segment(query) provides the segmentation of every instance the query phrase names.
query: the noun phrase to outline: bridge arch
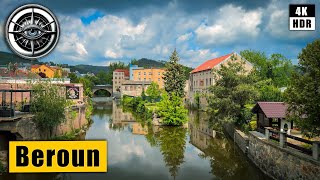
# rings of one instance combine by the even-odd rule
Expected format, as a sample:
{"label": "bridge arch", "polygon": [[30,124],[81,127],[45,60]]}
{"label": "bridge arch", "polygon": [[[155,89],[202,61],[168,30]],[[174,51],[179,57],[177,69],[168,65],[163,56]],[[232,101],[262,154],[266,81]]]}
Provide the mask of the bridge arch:
{"label": "bridge arch", "polygon": [[93,94],[95,95],[99,95],[100,92],[102,92],[102,93],[106,91],[109,92],[106,94],[108,94],[107,98],[108,97],[112,96],[112,85],[95,85],[92,90]]}

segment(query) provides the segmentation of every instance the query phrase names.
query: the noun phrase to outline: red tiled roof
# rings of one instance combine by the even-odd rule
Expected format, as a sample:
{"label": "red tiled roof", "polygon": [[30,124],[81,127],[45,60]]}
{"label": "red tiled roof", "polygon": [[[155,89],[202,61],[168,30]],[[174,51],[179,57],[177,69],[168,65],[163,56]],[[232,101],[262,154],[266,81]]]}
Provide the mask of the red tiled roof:
{"label": "red tiled roof", "polygon": [[124,72],[125,76],[129,77],[130,75],[129,70],[125,69],[117,69],[113,71],[116,72]]}
{"label": "red tiled roof", "polygon": [[192,71],[191,72],[191,73],[195,73],[198,72],[212,69],[214,67],[223,61],[228,58],[233,54],[231,53],[214,59],[208,60],[204,63],[199,66]]}
{"label": "red tiled roof", "polygon": [[285,118],[286,116],[287,108],[287,104],[286,104],[283,102],[258,102],[254,107],[252,110],[252,112],[257,112],[259,106],[260,108],[266,116],[268,118]]}

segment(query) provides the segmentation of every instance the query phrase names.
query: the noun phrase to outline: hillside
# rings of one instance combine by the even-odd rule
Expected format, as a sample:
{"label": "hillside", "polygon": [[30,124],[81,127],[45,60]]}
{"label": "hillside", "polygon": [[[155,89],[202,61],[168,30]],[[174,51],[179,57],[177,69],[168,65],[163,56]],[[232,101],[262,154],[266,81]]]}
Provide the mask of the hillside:
{"label": "hillside", "polygon": [[[1,52],[0,50],[0,65],[6,65],[10,63],[8,62],[17,63],[30,63],[31,61],[32,60],[25,59],[18,56],[14,54],[6,52]],[[38,63],[38,60],[33,60],[32,63]]]}
{"label": "hillside", "polygon": [[144,58],[142,58],[138,60],[133,60],[132,63],[139,66],[140,67],[148,68],[152,67],[156,67],[160,68],[165,66],[165,62],[163,61],[158,61],[150,59]]}
{"label": "hillside", "polygon": [[101,71],[105,72],[109,72],[108,71],[109,68],[106,66],[101,66],[85,65],[82,64],[73,66],[70,65],[69,67],[72,73],[73,72],[78,71],[79,73],[84,74],[88,73],[88,72],[96,74]]}

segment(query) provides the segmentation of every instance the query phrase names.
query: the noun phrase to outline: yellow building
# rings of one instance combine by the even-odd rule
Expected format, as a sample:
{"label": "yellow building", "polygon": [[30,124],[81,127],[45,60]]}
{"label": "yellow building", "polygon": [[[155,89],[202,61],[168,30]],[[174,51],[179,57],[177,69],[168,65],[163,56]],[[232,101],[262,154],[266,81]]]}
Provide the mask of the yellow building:
{"label": "yellow building", "polygon": [[50,66],[46,65],[42,64],[44,65],[32,65],[31,67],[31,71],[34,73],[38,74],[43,78],[48,78],[61,77],[62,75],[62,69],[59,67]]}
{"label": "yellow building", "polygon": [[133,81],[151,81],[155,82],[160,86],[158,87],[163,88],[164,86],[164,82],[163,78],[162,78],[165,71],[165,69],[157,68],[152,68],[150,69],[133,69]]}

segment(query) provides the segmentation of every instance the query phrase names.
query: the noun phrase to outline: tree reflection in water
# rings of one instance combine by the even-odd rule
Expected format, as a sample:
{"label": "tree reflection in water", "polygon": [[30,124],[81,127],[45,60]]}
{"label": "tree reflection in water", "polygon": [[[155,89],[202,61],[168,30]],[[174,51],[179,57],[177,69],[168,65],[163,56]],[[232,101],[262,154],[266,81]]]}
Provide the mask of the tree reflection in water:
{"label": "tree reflection in water", "polygon": [[148,133],[146,136],[147,141],[149,142],[151,146],[159,146],[165,162],[167,167],[169,168],[169,173],[170,171],[171,176],[175,178],[178,174],[178,173],[180,166],[184,161],[184,154],[186,146],[186,139],[187,129],[186,129],[182,127],[159,127],[155,126],[153,127],[149,127]]}

